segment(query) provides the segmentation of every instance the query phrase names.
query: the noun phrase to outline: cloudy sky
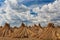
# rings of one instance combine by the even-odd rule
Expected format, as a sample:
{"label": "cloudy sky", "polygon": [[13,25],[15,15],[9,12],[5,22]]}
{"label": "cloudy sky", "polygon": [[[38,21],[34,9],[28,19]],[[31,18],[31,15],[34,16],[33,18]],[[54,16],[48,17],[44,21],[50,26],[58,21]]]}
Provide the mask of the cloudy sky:
{"label": "cloudy sky", "polygon": [[21,26],[19,25],[23,22],[27,25],[31,25],[40,23],[41,25],[45,25],[50,22],[52,22],[58,25],[60,24],[60,0],[0,0],[0,25],[3,25],[7,22],[8,23],[12,26]]}

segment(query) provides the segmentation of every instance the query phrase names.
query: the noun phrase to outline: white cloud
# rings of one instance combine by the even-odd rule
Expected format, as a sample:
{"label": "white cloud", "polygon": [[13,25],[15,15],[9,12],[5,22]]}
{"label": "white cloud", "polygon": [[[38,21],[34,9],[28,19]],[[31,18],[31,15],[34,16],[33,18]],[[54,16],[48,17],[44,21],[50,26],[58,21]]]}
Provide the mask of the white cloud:
{"label": "white cloud", "polygon": [[[19,24],[23,21],[27,21],[26,20],[30,22],[28,22],[29,26],[31,24],[36,24],[40,23],[44,25],[48,23],[48,22],[53,22],[58,24],[60,22],[58,19],[57,21],[57,17],[60,17],[60,3],[59,5],[60,1],[58,0],[57,0],[53,3],[49,3],[48,5],[46,4],[41,7],[43,8],[39,8],[39,6],[37,7],[32,8],[33,12],[37,13],[38,15],[34,17],[32,16],[34,15],[30,14],[30,8],[25,6],[25,5],[22,4],[20,5],[17,4],[17,0],[6,0],[5,2],[5,6],[1,8],[0,9],[0,13],[2,13],[2,11],[3,9],[6,13],[2,15],[3,14],[0,14],[0,20],[1,18],[0,23],[0,25],[4,24],[6,22],[10,23],[12,26],[16,26],[21,25]],[[56,22],[54,20],[55,18]],[[60,18],[58,18],[59,19],[60,19]],[[53,20],[54,21],[52,21],[52,20]],[[4,23],[3,24],[3,22],[4,22]]]}
{"label": "white cloud", "polygon": [[[33,9],[34,12],[37,12],[39,14],[39,17],[36,18],[40,18],[39,20],[41,20],[42,17],[43,20],[41,22],[44,21],[44,22],[54,22],[54,23],[58,23],[59,20],[60,20],[60,18],[58,18],[59,20],[57,20],[57,18],[55,18],[59,16],[60,17],[59,15],[60,15],[60,4],[59,3],[60,3],[60,1],[59,0],[56,0],[54,3],[49,3],[48,5],[43,5],[41,9],[38,7]],[[56,22],[54,21],[54,19],[56,19]],[[51,21],[53,19],[53,21]],[[41,17],[41,18],[40,17]],[[37,20],[38,21],[38,20]]]}

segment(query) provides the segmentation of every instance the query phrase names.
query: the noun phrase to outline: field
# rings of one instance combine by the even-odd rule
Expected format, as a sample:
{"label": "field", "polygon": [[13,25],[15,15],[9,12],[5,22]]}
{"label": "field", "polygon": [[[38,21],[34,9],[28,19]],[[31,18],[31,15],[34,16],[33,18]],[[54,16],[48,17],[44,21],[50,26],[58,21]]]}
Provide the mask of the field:
{"label": "field", "polygon": [[40,23],[39,25],[35,25],[31,27],[27,27],[26,25],[22,23],[22,24],[18,29],[17,27],[11,28],[9,24],[7,23],[3,26],[5,27],[0,27],[0,40],[60,40],[60,26],[54,26],[54,24],[52,23],[50,23],[46,26],[48,27],[41,27]]}
{"label": "field", "polygon": [[4,37],[0,37],[0,40],[40,40],[42,39],[32,38],[14,38]]}

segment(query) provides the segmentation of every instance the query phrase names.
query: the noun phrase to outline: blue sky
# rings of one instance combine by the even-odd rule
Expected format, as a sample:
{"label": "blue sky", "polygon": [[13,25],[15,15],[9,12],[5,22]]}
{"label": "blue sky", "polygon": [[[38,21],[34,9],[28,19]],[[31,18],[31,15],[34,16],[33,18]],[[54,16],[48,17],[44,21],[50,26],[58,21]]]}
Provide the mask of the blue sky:
{"label": "blue sky", "polygon": [[46,4],[54,2],[56,0],[27,0],[29,1],[25,0],[20,3],[22,3],[27,6],[30,6],[35,4],[39,5],[40,4]]}
{"label": "blue sky", "polygon": [[8,24],[9,22],[11,26],[18,26],[23,22],[27,25],[31,25],[41,23],[39,24],[45,25],[49,22],[52,22],[58,24],[60,23],[60,12],[59,14],[60,10],[59,12],[60,8],[59,9],[60,5],[59,6],[60,1],[58,0],[0,0],[0,17],[1,21],[0,19],[0,25],[5,25],[3,24],[7,22]]}
{"label": "blue sky", "polygon": [[[30,6],[35,4],[39,5],[37,4],[46,4],[54,2],[56,0],[17,0],[18,4],[23,4],[27,6]],[[5,0],[0,0],[0,5],[4,5],[3,4]]]}

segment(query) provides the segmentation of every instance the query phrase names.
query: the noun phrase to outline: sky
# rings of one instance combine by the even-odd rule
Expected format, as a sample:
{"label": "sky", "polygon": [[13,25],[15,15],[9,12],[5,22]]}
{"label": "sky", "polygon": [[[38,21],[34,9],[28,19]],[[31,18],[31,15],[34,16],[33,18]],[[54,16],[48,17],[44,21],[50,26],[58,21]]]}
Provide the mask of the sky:
{"label": "sky", "polygon": [[0,25],[3,25],[7,22],[8,23],[12,26],[20,26],[22,22],[26,24],[27,25],[39,24],[39,23],[43,26],[50,22],[55,23],[57,25],[59,25],[60,23],[60,0],[0,0]]}

